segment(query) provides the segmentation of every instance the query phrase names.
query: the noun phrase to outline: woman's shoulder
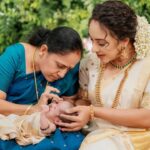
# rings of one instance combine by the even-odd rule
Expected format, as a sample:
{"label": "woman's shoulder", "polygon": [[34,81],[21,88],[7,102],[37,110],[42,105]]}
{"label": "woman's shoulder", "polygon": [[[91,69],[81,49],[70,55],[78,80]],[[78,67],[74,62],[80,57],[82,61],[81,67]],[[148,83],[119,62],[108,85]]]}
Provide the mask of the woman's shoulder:
{"label": "woman's shoulder", "polygon": [[146,76],[144,75],[149,76],[150,76],[150,56],[148,56],[142,59],[137,60],[134,67],[133,68],[134,73],[135,72],[139,72],[141,75],[142,76]]}
{"label": "woman's shoulder", "polygon": [[100,60],[98,59],[96,54],[94,53],[89,53],[85,55],[83,59],[82,57],[81,63],[81,67],[82,65],[86,66],[90,66],[88,65],[93,66],[99,66],[100,64]]}
{"label": "woman's shoulder", "polygon": [[97,69],[99,65],[100,67],[100,61],[95,53],[88,53],[81,61],[80,66],[80,70],[82,68],[93,69],[91,68],[95,69],[95,66]]}
{"label": "woman's shoulder", "polygon": [[22,48],[20,49],[24,49],[24,47],[22,43],[16,43],[9,45],[6,49],[6,50],[9,49],[10,50],[11,49],[15,49],[16,50]]}
{"label": "woman's shoulder", "polygon": [[4,51],[5,55],[10,55],[17,56],[18,54],[22,54],[24,50],[24,46],[20,43],[16,43],[14,44],[13,44],[7,47],[6,48]]}
{"label": "woman's shoulder", "polygon": [[140,64],[144,67],[146,67],[147,65],[148,68],[145,69],[148,69],[149,68],[149,71],[150,69],[150,56],[148,56],[143,59],[137,61],[139,61],[139,65]]}

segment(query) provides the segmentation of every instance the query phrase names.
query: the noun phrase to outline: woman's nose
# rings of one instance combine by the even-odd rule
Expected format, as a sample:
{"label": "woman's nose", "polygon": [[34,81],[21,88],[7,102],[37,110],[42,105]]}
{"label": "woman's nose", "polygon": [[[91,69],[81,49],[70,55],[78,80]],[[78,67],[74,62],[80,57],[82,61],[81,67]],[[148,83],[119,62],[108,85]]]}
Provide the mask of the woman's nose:
{"label": "woman's nose", "polygon": [[61,70],[57,73],[60,78],[63,78],[67,72],[68,70],[69,69],[65,69]]}
{"label": "woman's nose", "polygon": [[92,45],[92,52],[96,52],[95,53],[100,51],[100,49],[98,45],[94,43]]}

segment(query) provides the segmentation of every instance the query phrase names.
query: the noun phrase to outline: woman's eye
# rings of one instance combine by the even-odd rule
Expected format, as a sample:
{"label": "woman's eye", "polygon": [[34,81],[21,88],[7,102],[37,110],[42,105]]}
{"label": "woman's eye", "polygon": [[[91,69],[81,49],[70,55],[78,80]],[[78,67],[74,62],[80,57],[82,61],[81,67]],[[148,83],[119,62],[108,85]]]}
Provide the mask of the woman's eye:
{"label": "woman's eye", "polygon": [[103,47],[107,44],[99,44],[99,46]]}
{"label": "woman's eye", "polygon": [[106,47],[110,44],[106,43],[99,43],[99,46],[104,47]]}
{"label": "woman's eye", "polygon": [[62,69],[66,69],[66,66],[57,65],[58,67],[58,68]]}

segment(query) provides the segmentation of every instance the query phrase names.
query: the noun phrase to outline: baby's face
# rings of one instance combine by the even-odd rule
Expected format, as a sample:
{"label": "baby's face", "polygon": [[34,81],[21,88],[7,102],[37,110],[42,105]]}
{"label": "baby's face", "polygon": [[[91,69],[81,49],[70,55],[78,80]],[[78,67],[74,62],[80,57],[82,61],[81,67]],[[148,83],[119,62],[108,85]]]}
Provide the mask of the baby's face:
{"label": "baby's face", "polygon": [[60,101],[59,103],[53,102],[49,105],[49,112],[47,113],[47,117],[51,120],[55,120],[55,118],[58,118],[60,114],[65,112],[65,110],[73,106],[72,105],[70,102],[64,101]]}

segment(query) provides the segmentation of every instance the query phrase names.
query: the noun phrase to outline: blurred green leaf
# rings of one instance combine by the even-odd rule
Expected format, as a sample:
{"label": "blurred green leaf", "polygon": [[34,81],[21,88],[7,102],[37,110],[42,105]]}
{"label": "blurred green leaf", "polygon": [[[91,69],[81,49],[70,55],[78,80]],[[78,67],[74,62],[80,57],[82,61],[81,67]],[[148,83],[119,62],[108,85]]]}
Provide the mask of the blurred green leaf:
{"label": "blurred green leaf", "polygon": [[[13,43],[20,41],[26,41],[28,37],[33,30],[34,29],[40,26],[46,27],[51,29],[57,26],[61,26],[63,25],[72,27],[78,31],[82,37],[86,37],[88,34],[88,20],[91,14],[91,12],[96,3],[98,3],[106,1],[107,0],[4,0],[0,2],[0,54],[4,49],[4,48]],[[150,0],[121,0],[124,2],[128,4],[135,10],[137,14],[146,16],[149,21],[150,21]]]}

